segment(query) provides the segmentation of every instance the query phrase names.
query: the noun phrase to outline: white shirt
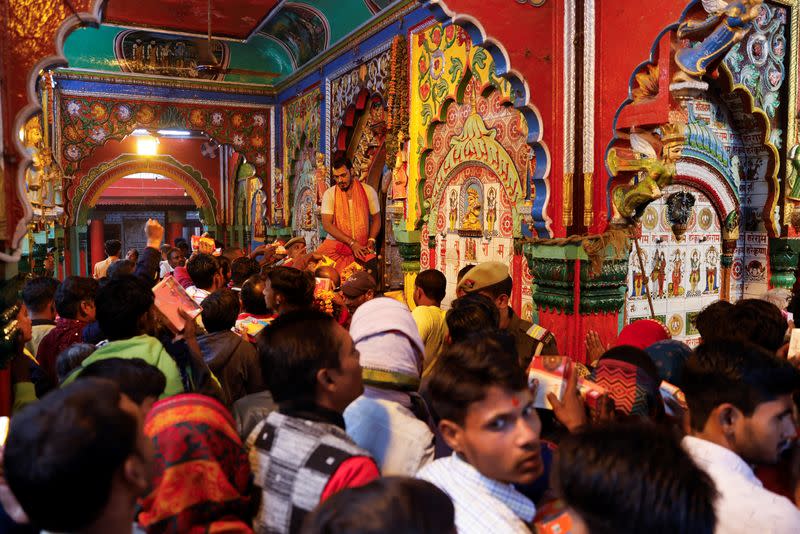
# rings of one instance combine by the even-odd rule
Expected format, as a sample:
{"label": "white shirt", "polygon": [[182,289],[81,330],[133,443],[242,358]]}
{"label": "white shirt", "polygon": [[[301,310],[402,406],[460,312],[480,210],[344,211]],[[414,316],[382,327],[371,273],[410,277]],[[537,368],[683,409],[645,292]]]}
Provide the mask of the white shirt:
{"label": "white shirt", "polygon": [[732,451],[709,441],[686,435],[682,441],[682,445],[698,466],[706,472],[714,482],[719,495],[715,503],[715,510],[717,518],[716,534],[757,534],[800,533],[800,511],[789,499],[766,490],[745,461]]}
{"label": "white shirt", "polygon": [[527,525],[531,524],[536,512],[535,505],[511,485],[487,478],[455,453],[451,456],[437,460],[425,467],[417,474],[417,478],[429,481],[445,492],[451,499],[455,508],[455,523],[459,534],[530,534],[531,530]]}
{"label": "white shirt", "polygon": [[435,452],[433,440],[434,436],[427,424],[416,417],[409,409],[397,402],[383,399],[368,398],[362,395],[349,405],[344,412],[347,433],[358,446],[370,452],[375,459],[383,476],[414,476],[421,467],[433,461]]}
{"label": "white shirt", "polygon": [[168,260],[162,260],[159,264],[160,274],[159,272],[159,277],[162,278],[173,272],[173,268],[170,265]]}

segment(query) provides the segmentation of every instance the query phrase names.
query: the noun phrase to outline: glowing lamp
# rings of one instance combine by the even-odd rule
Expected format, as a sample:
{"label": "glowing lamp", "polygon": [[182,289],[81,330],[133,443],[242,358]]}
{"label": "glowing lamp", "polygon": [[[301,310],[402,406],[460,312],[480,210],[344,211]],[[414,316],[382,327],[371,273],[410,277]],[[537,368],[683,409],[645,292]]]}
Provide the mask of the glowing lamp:
{"label": "glowing lamp", "polygon": [[137,153],[142,156],[155,156],[157,153],[158,141],[155,137],[149,136],[142,136],[137,139]]}

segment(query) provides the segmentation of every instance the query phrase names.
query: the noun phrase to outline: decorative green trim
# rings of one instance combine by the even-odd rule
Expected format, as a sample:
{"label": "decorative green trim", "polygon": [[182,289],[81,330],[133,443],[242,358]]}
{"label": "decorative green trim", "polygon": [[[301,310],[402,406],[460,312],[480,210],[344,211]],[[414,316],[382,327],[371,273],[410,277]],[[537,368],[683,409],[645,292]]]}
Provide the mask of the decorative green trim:
{"label": "decorative green trim", "polygon": [[791,289],[796,281],[795,273],[800,257],[800,240],[796,239],[778,238],[770,238],[769,244],[770,270],[771,268],[770,285],[773,287],[779,287]]}
{"label": "decorative green trim", "polygon": [[[533,289],[533,301],[539,307],[546,310],[556,310],[568,314],[572,314],[574,310],[574,259],[567,259],[564,253],[565,249],[574,247],[548,246],[525,244],[523,250],[534,282]],[[560,254],[548,249],[560,249]]]}
{"label": "decorative green trim", "polygon": [[[419,241],[415,242],[404,242],[399,240],[399,237],[397,243],[399,253],[402,259],[401,269],[403,273],[415,272],[419,272],[420,268],[420,263],[421,245]],[[408,232],[413,233],[418,235],[418,232]]]}
{"label": "decorative green trim", "polygon": [[283,238],[292,236],[292,228],[286,227],[268,226],[266,230],[266,236],[274,238]]}
{"label": "decorative green trim", "polygon": [[607,256],[598,275],[592,277],[589,272],[591,266],[588,261],[582,261],[580,268],[580,293],[579,312],[583,314],[620,312],[625,303],[625,290],[627,281],[628,265],[628,255],[621,259],[613,259],[613,256]]}
{"label": "decorative green trim", "polygon": [[362,368],[362,377],[365,384],[370,385],[382,386],[391,385],[393,389],[408,391],[418,391],[420,384],[420,378],[397,372],[368,368]]}

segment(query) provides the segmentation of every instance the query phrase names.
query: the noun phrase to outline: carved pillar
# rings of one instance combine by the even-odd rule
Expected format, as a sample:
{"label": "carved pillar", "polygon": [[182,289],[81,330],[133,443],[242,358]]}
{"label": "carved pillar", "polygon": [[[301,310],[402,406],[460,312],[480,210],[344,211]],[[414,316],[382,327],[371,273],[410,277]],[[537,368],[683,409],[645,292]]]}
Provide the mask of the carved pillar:
{"label": "carved pillar", "polygon": [[730,282],[731,268],[736,248],[736,241],[732,239],[725,239],[725,235],[723,233],[722,253],[720,263],[721,267],[720,294],[720,300],[730,301]]}
{"label": "carved pillar", "polygon": [[769,243],[770,269],[771,273],[770,280],[770,287],[779,287],[791,289],[796,282],[795,271],[797,268],[800,249],[800,240],[781,238],[770,238]]}
{"label": "carved pillar", "polygon": [[586,331],[595,330],[604,344],[615,340],[618,332],[619,314],[625,304],[625,288],[627,277],[629,247],[623,247],[618,253],[610,244],[601,253],[598,273],[593,271],[593,262],[579,242],[566,245],[548,245],[526,244],[523,249],[533,277],[533,299],[539,315],[533,318],[540,324],[554,333],[560,353],[582,362],[586,362],[585,341]]}

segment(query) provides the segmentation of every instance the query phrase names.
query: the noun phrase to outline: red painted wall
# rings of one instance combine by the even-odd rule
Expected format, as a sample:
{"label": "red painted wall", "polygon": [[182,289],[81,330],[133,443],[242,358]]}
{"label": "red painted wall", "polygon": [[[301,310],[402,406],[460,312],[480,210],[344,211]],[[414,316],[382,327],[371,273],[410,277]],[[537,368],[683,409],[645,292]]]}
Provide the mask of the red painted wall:
{"label": "red painted wall", "polygon": [[[200,172],[209,183],[219,204],[221,196],[220,189],[221,179],[219,169],[219,157],[213,159],[204,157],[200,154],[200,147],[204,141],[200,139],[174,139],[161,137],[158,150],[160,155],[170,155],[182,164],[189,165]],[[122,154],[136,154],[136,142],[135,137],[129,136],[121,141],[111,140],[96,149],[92,155],[82,162],[80,172],[72,185],[77,185],[80,177],[84,176],[94,167],[112,160]]]}
{"label": "red painted wall", "polygon": [[593,231],[602,231],[605,227],[608,214],[606,206],[606,184],[609,177],[605,167],[605,151],[613,136],[613,123],[616,112],[629,95],[629,81],[636,67],[649,59],[651,50],[660,32],[677,21],[689,2],[685,0],[665,0],[657,5],[647,2],[633,2],[629,0],[596,0],[596,56],[595,87],[596,102],[595,107],[595,166],[594,199],[595,215]]}

